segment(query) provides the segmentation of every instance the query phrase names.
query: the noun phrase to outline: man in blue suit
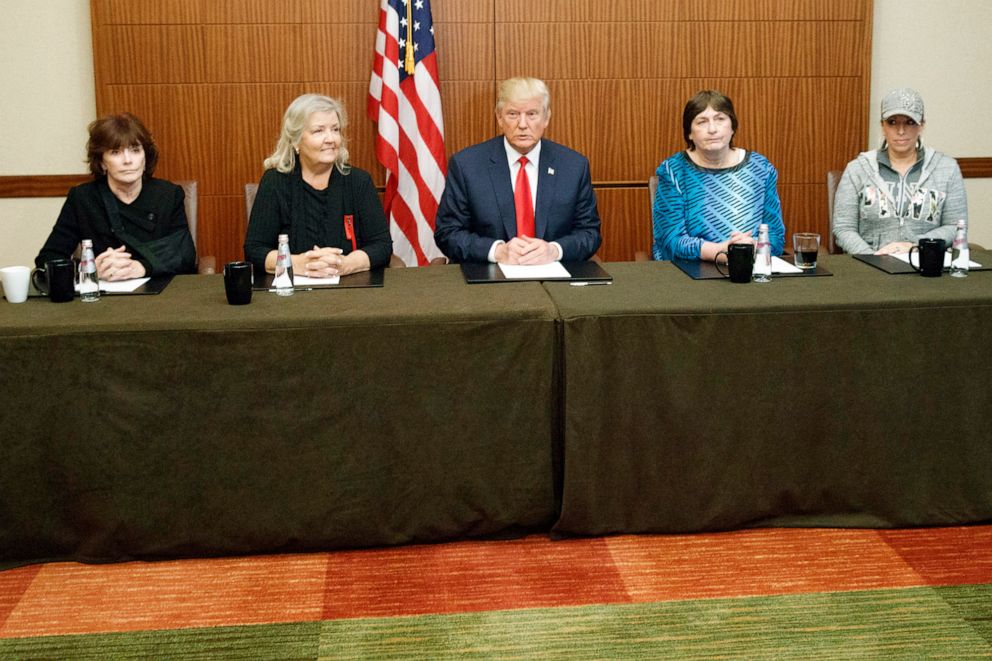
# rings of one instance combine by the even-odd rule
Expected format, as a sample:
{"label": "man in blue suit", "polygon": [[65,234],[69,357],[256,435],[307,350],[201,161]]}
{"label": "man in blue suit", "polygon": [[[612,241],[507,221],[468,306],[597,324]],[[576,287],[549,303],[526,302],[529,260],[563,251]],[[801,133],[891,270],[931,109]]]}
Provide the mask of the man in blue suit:
{"label": "man in blue suit", "polygon": [[571,261],[589,259],[601,244],[600,222],[587,159],[579,153],[542,137],[550,118],[550,95],[544,82],[533,78],[512,78],[501,83],[495,113],[502,135],[458,152],[449,161],[446,183],[436,217],[435,241],[442,252],[453,262],[495,262],[511,264],[542,264],[560,260]]}

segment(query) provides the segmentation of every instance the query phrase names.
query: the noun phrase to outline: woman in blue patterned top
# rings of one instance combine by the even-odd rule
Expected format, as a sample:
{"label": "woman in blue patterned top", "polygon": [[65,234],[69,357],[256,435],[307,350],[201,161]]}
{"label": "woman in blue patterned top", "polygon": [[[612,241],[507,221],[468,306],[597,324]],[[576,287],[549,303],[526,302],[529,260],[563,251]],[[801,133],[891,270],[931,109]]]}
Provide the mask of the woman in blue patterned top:
{"label": "woman in blue patterned top", "polygon": [[711,261],[731,243],[755,243],[759,224],[768,223],[772,253],[778,255],[782,253],[785,233],[777,187],[777,171],[766,158],[755,152],[733,147],[733,140],[738,124],[732,101],[720,92],[705,89],[690,99],[683,110],[683,134],[688,148],[663,161],[656,171],[659,180],[653,208],[653,256],[655,260],[690,259]]}

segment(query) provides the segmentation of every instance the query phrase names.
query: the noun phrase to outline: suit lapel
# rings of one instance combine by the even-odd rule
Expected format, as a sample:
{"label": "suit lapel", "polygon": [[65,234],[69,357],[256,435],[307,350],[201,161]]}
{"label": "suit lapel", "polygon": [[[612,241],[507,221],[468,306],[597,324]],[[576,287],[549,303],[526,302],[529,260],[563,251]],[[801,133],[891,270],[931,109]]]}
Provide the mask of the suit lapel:
{"label": "suit lapel", "polygon": [[542,140],[540,154],[535,215],[535,230],[537,237],[544,239],[548,230],[547,223],[557,182],[555,173],[556,169],[556,154],[553,143],[547,140]]}
{"label": "suit lapel", "polygon": [[490,153],[489,176],[497,204],[499,217],[506,234],[505,241],[516,236],[516,221],[513,190],[510,178],[510,173],[502,136],[493,140],[493,148]]}

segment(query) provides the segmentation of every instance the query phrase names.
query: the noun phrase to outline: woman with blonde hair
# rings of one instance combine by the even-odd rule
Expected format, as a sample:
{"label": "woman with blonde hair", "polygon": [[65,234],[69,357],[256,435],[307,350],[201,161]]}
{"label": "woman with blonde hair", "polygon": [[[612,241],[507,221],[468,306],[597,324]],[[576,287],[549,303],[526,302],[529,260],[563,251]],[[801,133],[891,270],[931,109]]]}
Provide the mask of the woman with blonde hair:
{"label": "woman with blonde hair", "polygon": [[967,221],[967,200],[961,172],[955,159],[922,144],[922,135],[925,123],[923,98],[915,89],[901,88],[888,93],[881,103],[881,124],[884,140],[880,149],[863,152],[847,165],[834,197],[833,229],[838,244],[845,252],[853,254],[882,254],[905,253],[923,237],[944,239],[948,245],[953,241],[957,220]]}
{"label": "woman with blonde hair", "polygon": [[256,274],[275,271],[278,235],[288,233],[294,273],[312,277],[330,277],[363,271],[388,264],[392,251],[392,243],[386,218],[369,173],[350,165],[343,131],[347,124],[346,110],[340,101],[323,95],[305,94],[293,100],[285,112],[281,132],[274,151],[264,162],[266,170],[260,181],[249,221],[244,248],[246,259],[253,263]]}

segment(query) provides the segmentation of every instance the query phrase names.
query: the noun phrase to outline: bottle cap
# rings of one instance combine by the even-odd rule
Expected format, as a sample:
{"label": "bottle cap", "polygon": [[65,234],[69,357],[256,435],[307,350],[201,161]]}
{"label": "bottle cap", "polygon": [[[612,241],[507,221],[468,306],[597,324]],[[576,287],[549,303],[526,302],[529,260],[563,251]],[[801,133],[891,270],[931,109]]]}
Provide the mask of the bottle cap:
{"label": "bottle cap", "polygon": [[81,242],[82,247],[85,247],[92,248],[92,240],[90,239],[83,239]]}
{"label": "bottle cap", "polygon": [[281,242],[288,242],[288,234],[279,234],[278,237],[278,241]]}

